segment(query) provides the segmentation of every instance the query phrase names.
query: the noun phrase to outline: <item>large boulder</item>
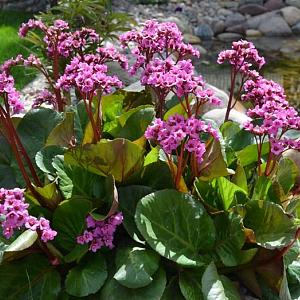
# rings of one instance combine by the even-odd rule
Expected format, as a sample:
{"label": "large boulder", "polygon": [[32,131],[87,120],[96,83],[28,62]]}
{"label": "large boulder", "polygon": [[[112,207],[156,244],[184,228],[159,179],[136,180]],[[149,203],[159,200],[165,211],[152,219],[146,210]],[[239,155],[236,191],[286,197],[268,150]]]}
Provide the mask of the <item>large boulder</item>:
{"label": "large boulder", "polygon": [[253,16],[265,13],[266,11],[267,13],[267,8],[264,7],[264,6],[256,4],[247,4],[242,6],[240,6],[238,11],[243,14],[247,14]]}
{"label": "large boulder", "polygon": [[246,20],[245,16],[241,15],[243,14],[238,13],[234,13],[234,14],[227,16],[226,20],[225,21],[225,26],[226,28],[229,27],[237,25],[244,23],[245,19]]}
{"label": "large boulder", "polygon": [[292,33],[291,29],[287,23],[282,17],[278,15],[274,15],[274,16],[268,19],[263,20],[260,24],[258,28],[258,30],[262,32],[264,35],[269,36],[287,36],[292,34]]}
{"label": "large boulder", "polygon": [[264,5],[265,8],[270,11],[281,9],[281,8],[285,6],[284,5],[283,0],[268,0]]}
{"label": "large boulder", "polygon": [[213,38],[214,34],[214,33],[211,27],[207,24],[199,24],[195,29],[195,35],[199,37],[204,40],[211,40]]}
{"label": "large boulder", "polygon": [[249,18],[246,23],[247,23],[247,27],[250,29],[258,29],[261,23],[266,20],[271,18],[277,14],[278,14],[278,11],[273,11],[271,12],[270,12],[256,16]]}
{"label": "large boulder", "polygon": [[286,4],[292,6],[294,6],[300,8],[300,0],[286,0]]}
{"label": "large boulder", "polygon": [[300,9],[296,7],[290,6],[289,6],[281,9],[282,14],[287,23],[291,26],[295,25],[296,24],[300,21]]}

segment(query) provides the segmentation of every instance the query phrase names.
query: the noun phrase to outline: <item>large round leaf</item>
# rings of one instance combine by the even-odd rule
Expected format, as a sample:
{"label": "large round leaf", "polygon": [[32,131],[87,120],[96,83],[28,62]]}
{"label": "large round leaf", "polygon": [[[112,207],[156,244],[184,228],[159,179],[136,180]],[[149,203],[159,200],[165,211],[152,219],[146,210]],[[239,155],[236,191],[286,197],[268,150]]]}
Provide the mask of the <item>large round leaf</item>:
{"label": "large round leaf", "polygon": [[14,262],[0,266],[0,276],[1,280],[0,289],[0,299],[22,300],[26,299],[56,300],[61,287],[61,281],[59,273],[51,266],[50,266],[47,257],[40,255],[33,254],[29,256]]}
{"label": "large round leaf", "polygon": [[203,294],[202,293],[201,280],[203,272],[202,270],[186,270],[180,273],[179,283],[180,289],[186,300],[204,300]]}
{"label": "large round leaf", "polygon": [[107,277],[106,263],[104,258],[100,252],[96,254],[91,254],[83,258],[78,265],[73,268],[69,271],[65,282],[66,290],[70,295],[78,297],[83,297],[97,292],[101,288],[105,281]]}
{"label": "large round leaf", "polygon": [[257,244],[268,249],[281,248],[289,244],[293,241],[296,230],[292,218],[283,211],[282,207],[274,203],[267,201],[260,200],[256,201],[255,200],[248,202],[245,206],[245,210],[246,214],[244,219],[244,223],[245,227],[252,229],[254,231]]}
{"label": "large round leaf", "polygon": [[100,300],[114,300],[119,299],[142,300],[160,300],[164,291],[166,284],[166,277],[165,273],[163,269],[159,269],[155,275],[153,279],[152,283],[144,287],[136,289],[132,289],[125,287],[117,282],[114,278],[107,282],[103,288],[100,295]]}
{"label": "large round leaf", "polygon": [[107,140],[103,139],[96,144],[87,144],[80,148],[68,151],[65,155],[65,160],[66,162],[76,166],[86,166],[89,171],[104,176],[113,175],[116,181],[122,182],[141,168],[143,163],[143,148],[128,140],[119,138],[112,140]]}
{"label": "large round leaf", "polygon": [[76,237],[81,234],[84,228],[86,215],[89,213],[92,208],[92,204],[90,201],[82,199],[72,199],[61,202],[55,211],[53,217],[53,221],[52,225],[55,230],[57,230],[58,234],[55,240],[59,245],[62,248],[70,251],[75,247],[76,243]]}
{"label": "large round leaf", "polygon": [[160,257],[156,252],[144,248],[134,247],[132,248],[129,247],[118,249],[116,259],[116,264],[118,269],[114,277],[119,283],[126,287],[131,288],[138,288],[146,286],[150,284],[153,280],[152,276],[157,270],[159,266],[159,261]]}
{"label": "large round leaf", "polygon": [[215,228],[212,220],[205,211],[204,207],[191,196],[187,194],[181,193],[174,190],[162,190],[146,196],[138,203],[135,217],[138,228],[151,247],[163,256],[178,263],[185,265],[197,265],[202,264],[201,259],[200,252],[207,252],[213,247],[215,240]]}

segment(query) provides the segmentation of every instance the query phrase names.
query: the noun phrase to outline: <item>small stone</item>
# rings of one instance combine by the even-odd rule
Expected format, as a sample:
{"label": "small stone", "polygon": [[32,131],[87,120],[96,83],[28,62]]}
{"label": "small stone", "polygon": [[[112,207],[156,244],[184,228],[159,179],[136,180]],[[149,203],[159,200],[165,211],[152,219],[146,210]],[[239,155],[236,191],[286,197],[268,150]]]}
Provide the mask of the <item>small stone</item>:
{"label": "small stone", "polygon": [[254,37],[261,37],[262,35],[262,33],[258,30],[253,29],[249,29],[247,30],[246,31],[246,36],[249,37],[253,38]]}
{"label": "small stone", "polygon": [[235,9],[238,7],[238,2],[236,1],[224,1],[223,3],[222,1],[222,6],[225,8],[234,10]]}
{"label": "small stone", "polygon": [[245,4],[247,5],[240,6],[238,10],[239,12],[243,14],[247,14],[253,16],[265,13],[266,11],[267,13],[267,9],[263,6],[255,4]]}
{"label": "small stone", "polygon": [[245,5],[248,4],[252,4],[263,5],[263,0],[240,0],[239,2],[239,6]]}
{"label": "small stone", "polygon": [[221,20],[213,23],[212,24],[212,28],[214,32],[215,35],[220,33],[224,32],[225,28],[225,24],[224,21]]}
{"label": "small stone", "polygon": [[228,16],[225,21],[225,27],[228,27],[236,25],[243,23],[246,19],[244,18],[246,17],[239,13],[235,13],[233,14]]}
{"label": "small stone", "polygon": [[292,6],[299,8],[300,8],[300,0],[286,0],[286,4]]}
{"label": "small stone", "polygon": [[206,24],[199,24],[195,29],[195,35],[199,37],[204,40],[211,40],[213,38],[214,34],[214,33],[210,26]]}
{"label": "small stone", "polygon": [[177,18],[179,17],[171,16],[173,17],[169,17],[163,21],[166,22],[172,22],[176,24],[180,30],[184,33],[190,33],[191,35],[192,31],[192,30],[189,25],[188,22],[187,22],[182,19]]}
{"label": "small stone", "polygon": [[287,36],[292,34],[292,32],[289,26],[285,20],[280,16],[274,15],[274,16],[268,19],[263,20],[260,24],[258,29],[265,35],[268,36]]}
{"label": "small stone", "polygon": [[237,25],[226,28],[226,32],[230,32],[242,34],[242,35],[246,33],[245,32],[246,29],[244,24],[239,24],[241,25]]}
{"label": "small stone", "polygon": [[221,41],[225,42],[229,42],[236,41],[242,38],[242,35],[237,33],[225,32],[226,33],[222,33],[218,35],[217,34],[217,38]]}
{"label": "small stone", "polygon": [[185,35],[184,33],[184,42],[191,44],[199,44],[201,43],[201,39],[197,36],[190,34],[186,33]]}
{"label": "small stone", "polygon": [[233,12],[231,10],[223,8],[222,8],[217,11],[217,12],[219,16],[222,15],[227,17],[228,16],[233,14]]}
{"label": "small stone", "polygon": [[292,29],[293,33],[298,34],[300,34],[300,22],[298,23],[292,27]]}
{"label": "small stone", "polygon": [[252,17],[247,20],[247,25],[249,29],[258,29],[258,28],[262,22],[271,18],[276,15],[276,11],[272,11],[264,14]]}
{"label": "small stone", "polygon": [[285,6],[284,5],[283,0],[268,0],[264,5],[264,6],[267,10],[271,11],[275,10],[280,9]]}
{"label": "small stone", "polygon": [[296,24],[300,21],[300,9],[292,6],[288,6],[281,9],[281,13],[282,12],[284,18],[289,25],[292,26]]}

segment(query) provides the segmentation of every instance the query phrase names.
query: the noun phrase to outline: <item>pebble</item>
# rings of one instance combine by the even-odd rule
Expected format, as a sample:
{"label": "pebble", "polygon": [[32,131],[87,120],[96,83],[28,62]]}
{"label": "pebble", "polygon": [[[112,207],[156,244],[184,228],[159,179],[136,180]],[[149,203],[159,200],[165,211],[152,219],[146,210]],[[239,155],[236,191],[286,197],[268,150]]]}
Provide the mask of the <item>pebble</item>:
{"label": "pebble", "polygon": [[247,30],[246,31],[246,36],[249,37],[261,37],[262,35],[262,33],[258,30],[253,29],[249,29]]}
{"label": "pebble", "polygon": [[195,35],[199,37],[204,40],[211,40],[213,38],[214,34],[213,30],[211,28],[208,24],[199,24],[195,29]]}

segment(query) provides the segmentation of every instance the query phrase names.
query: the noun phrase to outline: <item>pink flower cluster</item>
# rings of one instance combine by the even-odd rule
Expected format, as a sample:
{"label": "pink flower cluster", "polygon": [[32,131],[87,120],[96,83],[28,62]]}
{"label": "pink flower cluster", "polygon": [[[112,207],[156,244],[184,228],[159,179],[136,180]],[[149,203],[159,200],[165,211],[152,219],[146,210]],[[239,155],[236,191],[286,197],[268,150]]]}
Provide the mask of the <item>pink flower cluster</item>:
{"label": "pink flower cluster", "polygon": [[155,20],[147,20],[141,31],[135,30],[135,29],[120,36],[120,40],[123,47],[128,47],[132,42],[136,46],[130,51],[136,58],[135,64],[131,67],[130,72],[131,74],[135,74],[139,68],[143,68],[157,55],[162,58],[165,59],[173,54],[177,55],[177,61],[178,61],[189,55],[199,57],[200,53],[190,45],[183,43],[183,38],[182,34],[175,23],[168,22],[160,23]]}
{"label": "pink flower cluster", "polygon": [[117,76],[107,76],[108,68],[104,63],[111,61],[118,61],[123,67],[127,67],[127,61],[125,57],[112,48],[104,49],[106,48],[99,48],[97,54],[87,54],[83,56],[77,56],[72,59],[69,65],[66,66],[65,73],[59,79],[56,87],[68,90],[72,87],[76,87],[80,91],[82,95],[94,95],[98,89],[103,93],[106,94],[111,92],[113,88],[121,88],[123,84],[118,78]]}
{"label": "pink flower cluster", "polygon": [[176,115],[170,117],[167,121],[163,121],[160,119],[156,119],[153,124],[148,127],[145,133],[145,137],[149,140],[153,140],[159,144],[165,153],[170,154],[174,151],[176,151],[179,146],[183,147],[188,152],[194,154],[199,164],[202,162],[204,154],[206,150],[205,145],[200,139],[200,135],[204,133],[208,133],[212,135],[215,139],[218,139],[217,131],[203,121],[192,117],[188,119],[184,119],[184,117],[176,114]]}
{"label": "pink flower cluster", "polygon": [[43,40],[46,45],[48,54],[51,58],[55,55],[59,55],[63,57],[68,57],[72,54],[76,52],[80,52],[84,50],[88,45],[96,43],[99,39],[98,35],[93,29],[83,28],[74,32],[66,32],[70,29],[68,23],[62,20],[55,20],[53,26],[46,26],[42,21],[30,19],[27,23],[23,23],[19,30],[19,37],[25,37],[29,30],[36,29],[40,29],[45,35]]}
{"label": "pink flower cluster", "polygon": [[121,224],[123,220],[123,216],[122,213],[117,213],[102,221],[96,221],[91,215],[87,216],[86,220],[87,228],[82,235],[77,237],[77,244],[89,244],[89,248],[92,252],[96,252],[103,247],[107,247],[110,249],[114,248],[113,242],[114,236],[117,226]]}
{"label": "pink flower cluster", "polygon": [[265,64],[265,60],[263,57],[259,56],[258,52],[253,43],[243,40],[232,43],[232,50],[225,50],[220,52],[217,62],[222,65],[226,60],[231,64],[236,72],[240,72],[244,75],[250,77],[257,77],[258,73],[254,70],[250,70],[254,63],[259,69]]}
{"label": "pink flower cluster", "polygon": [[263,140],[266,136],[271,144],[271,152],[277,156],[288,149],[295,149],[300,150],[300,141],[296,141],[282,136],[289,130],[300,130],[300,118],[297,111],[293,107],[289,106],[286,96],[283,89],[279,84],[261,77],[259,77],[254,80],[249,80],[245,83],[244,88],[245,92],[241,99],[244,101],[250,101],[253,106],[253,108],[248,109],[247,114],[253,120],[245,122],[244,126],[245,130],[252,132],[255,136],[261,136]]}
{"label": "pink flower cluster", "polygon": [[170,91],[174,92],[179,98],[189,94],[194,94],[198,102],[202,104],[209,102],[216,105],[220,104],[221,100],[214,96],[213,92],[209,89],[205,89],[205,83],[201,76],[195,76],[194,67],[191,60],[182,60],[176,63],[171,59],[162,60],[158,58],[155,58],[146,66],[141,78],[141,84],[153,87],[160,96],[160,97],[165,98]]}
{"label": "pink flower cluster", "polygon": [[14,81],[13,77],[4,72],[3,72],[1,73],[0,74],[0,96],[4,97],[4,102],[8,104],[10,111],[5,111],[8,113],[12,113],[16,114],[21,112],[24,108],[24,106],[20,99],[20,95],[17,91],[14,86]]}
{"label": "pink flower cluster", "polygon": [[38,219],[34,216],[30,216],[27,209],[29,205],[25,201],[24,197],[23,190],[17,188],[9,190],[2,188],[0,190],[0,225],[1,225],[4,237],[8,239],[13,235],[15,230],[18,230],[24,227],[33,231],[37,231],[40,237],[43,242],[47,242],[54,239],[57,234],[57,232],[51,229],[50,226],[49,221],[42,217]]}
{"label": "pink flower cluster", "polygon": [[44,89],[46,90],[41,91],[36,98],[35,98],[33,103],[32,106],[33,109],[39,108],[42,104],[46,104],[51,106],[54,107],[56,106],[56,99],[55,95],[50,92],[51,91]]}

